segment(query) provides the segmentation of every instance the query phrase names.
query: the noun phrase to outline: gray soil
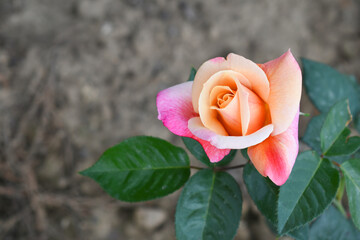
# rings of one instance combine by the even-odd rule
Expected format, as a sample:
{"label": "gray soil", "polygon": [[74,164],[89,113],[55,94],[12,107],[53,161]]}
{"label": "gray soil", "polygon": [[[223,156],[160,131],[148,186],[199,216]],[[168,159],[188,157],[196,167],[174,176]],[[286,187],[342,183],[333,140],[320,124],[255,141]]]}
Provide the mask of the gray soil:
{"label": "gray soil", "polygon": [[[121,239],[132,240],[145,239],[164,240],[175,239],[174,214],[179,191],[163,199],[135,204],[121,202],[108,197],[95,182],[77,173],[93,164],[105,149],[133,135],[150,135],[164,138],[179,146],[183,146],[179,138],[168,131],[157,118],[155,98],[159,91],[172,85],[186,81],[191,66],[197,67],[206,60],[216,56],[224,56],[231,51],[260,63],[276,58],[290,48],[296,57],[304,57],[327,63],[347,73],[360,77],[360,10],[358,1],[352,0],[283,1],[279,0],[168,1],[162,0],[0,0],[0,239]],[[242,183],[244,201],[242,219],[235,239],[275,239],[264,220],[250,200]],[[316,113],[304,95],[301,108],[303,112]],[[241,182],[241,170],[232,170],[232,174]],[[307,121],[303,118],[300,124],[302,134]],[[244,161],[238,153],[237,163]]]}

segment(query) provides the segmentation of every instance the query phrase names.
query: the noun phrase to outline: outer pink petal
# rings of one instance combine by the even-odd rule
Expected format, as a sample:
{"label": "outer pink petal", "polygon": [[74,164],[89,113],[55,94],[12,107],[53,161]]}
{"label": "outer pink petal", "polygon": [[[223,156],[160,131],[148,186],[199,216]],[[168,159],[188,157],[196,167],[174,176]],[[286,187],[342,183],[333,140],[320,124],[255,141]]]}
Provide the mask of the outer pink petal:
{"label": "outer pink petal", "polygon": [[268,176],[275,184],[280,186],[285,183],[288,178],[290,174],[296,159],[298,152],[299,147],[298,144],[298,126],[299,112],[297,111],[296,115],[288,129],[284,132],[280,134],[275,136],[271,136],[263,142],[257,145],[248,148],[248,154],[251,160],[258,171],[264,176]]}
{"label": "outer pink petal", "polygon": [[198,114],[194,112],[192,104],[191,96],[192,82],[184,82],[186,83],[179,84],[159,92],[156,102],[158,110],[158,119],[162,121],[164,125],[173,133],[180,136],[192,138],[196,140],[201,144],[209,158],[211,162],[217,162],[219,161],[230,152],[230,149],[218,149],[207,141],[198,138],[191,133],[188,128],[188,121],[192,118],[198,116]]}
{"label": "outer pink petal", "polygon": [[188,128],[188,120],[198,115],[193,109],[191,95],[191,91],[193,82],[184,82],[186,83],[179,84],[164,90],[158,93],[156,102],[158,111],[158,119],[162,121],[165,127],[166,127],[173,133],[180,136],[188,136],[192,135]]}
{"label": "outer pink petal", "polygon": [[201,144],[204,149],[205,152],[209,158],[210,162],[218,162],[224,158],[224,157],[230,153],[230,149],[219,149],[214,146],[210,144],[210,142],[203,140],[193,135],[192,135],[191,139],[192,138],[196,140]]}
{"label": "outer pink petal", "polygon": [[257,144],[267,139],[273,130],[273,126],[270,124],[260,129],[252,134],[245,136],[225,136],[219,135],[212,131],[206,128],[202,123],[199,117],[195,117],[190,119],[188,125],[189,129],[195,136],[199,138],[210,142],[210,144],[220,149],[241,149],[249,147]]}
{"label": "outer pink petal", "polygon": [[272,122],[274,125],[274,131],[271,135],[277,135],[284,132],[289,127],[297,112],[300,101],[302,85],[302,79],[301,70],[297,62],[289,50],[278,58],[261,65],[260,66],[266,74],[270,83],[270,94],[267,102],[270,110]]}

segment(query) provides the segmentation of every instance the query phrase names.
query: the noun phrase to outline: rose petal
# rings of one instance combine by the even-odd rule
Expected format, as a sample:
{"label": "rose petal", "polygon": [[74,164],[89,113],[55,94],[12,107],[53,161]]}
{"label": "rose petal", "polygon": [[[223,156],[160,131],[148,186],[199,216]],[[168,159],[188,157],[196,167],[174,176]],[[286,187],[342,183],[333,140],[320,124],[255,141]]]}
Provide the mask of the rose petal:
{"label": "rose petal", "polygon": [[249,135],[255,132],[264,126],[267,114],[266,108],[265,107],[265,103],[253,92],[247,88],[239,84],[238,88],[239,88],[238,92],[240,97],[240,108],[241,112],[242,132],[243,136]]}
{"label": "rose petal", "polygon": [[242,130],[242,135],[244,135],[245,136],[250,123],[250,110],[248,101],[250,93],[250,91],[246,91],[245,89],[247,88],[240,86],[238,86],[238,91],[240,102],[240,114],[242,125],[241,124]]}
{"label": "rose petal", "polygon": [[241,149],[249,147],[257,144],[263,141],[268,138],[271,133],[273,129],[272,124],[265,126],[254,133],[246,136],[225,136],[219,135],[212,131],[206,128],[202,123],[199,117],[195,117],[190,119],[188,125],[189,129],[195,136],[199,138],[211,142],[209,143],[219,149]]}
{"label": "rose petal", "polygon": [[[238,89],[240,84],[249,85],[248,80],[242,75],[238,73],[233,71],[226,70],[224,71],[220,71],[211,76],[208,80],[204,85],[201,93],[199,97],[199,113],[204,126],[220,135],[224,135],[225,137],[228,133],[222,124],[217,117],[218,113],[217,109],[212,109],[211,106],[212,102],[210,97],[213,89],[217,86],[228,86],[232,89]],[[240,109],[235,110],[240,112]],[[235,98],[238,97],[236,93]],[[231,102],[229,105],[233,105]]]}
{"label": "rose petal", "polygon": [[230,149],[219,149],[214,146],[210,144],[210,142],[203,140],[198,138],[192,134],[191,135],[190,137],[198,141],[202,146],[210,161],[210,162],[215,163],[213,162],[218,162],[224,158],[224,157],[230,153]]}
{"label": "rose petal", "polygon": [[267,101],[269,94],[270,91],[269,84],[267,77],[259,66],[250,60],[243,57],[239,55],[232,53],[230,53],[227,57],[227,61],[229,65],[229,69],[236,71],[240,73],[246,77],[250,82],[252,87],[251,88],[258,96],[262,98],[263,101]]}
{"label": "rose petal", "polygon": [[259,172],[262,175],[266,177],[267,176],[276,184],[280,186],[285,183],[288,178],[290,174],[296,159],[298,152],[298,125],[299,113],[298,111],[288,129],[284,132],[280,134],[275,136],[271,136],[267,139],[257,145],[248,148],[248,154],[255,167]]}
{"label": "rose petal", "polygon": [[274,131],[272,135],[280,134],[288,129],[298,110],[301,95],[302,83],[302,79],[300,67],[290,51],[289,49],[288,51],[278,58],[261,65],[258,65],[265,71],[270,83],[270,94],[267,102],[270,110],[272,122],[274,125]]}
{"label": "rose petal", "polygon": [[180,136],[189,137],[194,139],[198,141],[203,147],[205,152],[209,158],[211,162],[217,162],[219,161],[230,152],[230,149],[218,149],[205,140],[200,139],[196,137],[189,131],[188,126],[188,120],[194,117],[199,115],[194,112],[191,100],[191,94],[192,82],[184,82],[186,83],[179,84],[159,92],[156,102],[158,110],[158,119],[162,121],[164,125],[173,133]]}
{"label": "rose petal", "polygon": [[208,81],[209,78],[216,73],[222,70],[231,70],[240,73],[249,80],[250,85],[242,83],[244,85],[255,92],[259,96],[266,102],[268,98],[270,90],[269,89],[269,83],[267,77],[263,71],[258,65],[251,61],[243,57],[236,54],[230,53],[227,57],[227,59],[221,58],[215,58],[207,61],[200,66],[196,74],[194,79],[194,83],[192,91],[192,101],[195,112],[198,112],[199,103],[198,100],[203,88],[203,84]]}
{"label": "rose petal", "polygon": [[198,108],[199,104],[198,101],[203,85],[211,76],[219,71],[226,69],[227,64],[225,59],[222,57],[216,57],[218,58],[211,59],[202,64],[197,71],[197,72],[194,79],[194,85],[192,91],[192,102],[195,112],[198,112]]}
{"label": "rose petal", "polygon": [[237,92],[234,96],[234,97],[229,104],[225,107],[224,108],[212,107],[210,108],[216,110],[219,115],[218,119],[222,124],[226,130],[226,132],[230,135],[234,136],[238,136],[242,135],[240,108],[240,103],[239,92]]}
{"label": "rose petal", "polygon": [[221,108],[225,108],[231,101],[236,93],[236,91],[235,91],[228,86],[216,86],[211,90],[210,97],[210,102],[211,106],[218,106]]}
{"label": "rose petal", "polygon": [[165,127],[166,127],[173,133],[180,136],[188,136],[192,135],[188,128],[188,120],[199,115],[193,111],[191,96],[191,91],[193,82],[184,82],[186,83],[179,84],[164,90],[158,93],[156,102],[158,111],[158,119],[162,121]]}

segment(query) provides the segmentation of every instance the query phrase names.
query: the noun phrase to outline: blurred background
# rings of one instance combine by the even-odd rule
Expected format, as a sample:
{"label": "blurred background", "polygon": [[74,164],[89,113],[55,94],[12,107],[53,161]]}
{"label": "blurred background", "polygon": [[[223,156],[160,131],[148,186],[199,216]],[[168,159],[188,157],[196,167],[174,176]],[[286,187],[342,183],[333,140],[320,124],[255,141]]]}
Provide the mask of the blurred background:
{"label": "blurred background", "polygon": [[[125,0],[0,0],[0,239],[110,239],[132,240],[145,239],[164,240],[175,239],[174,220],[175,205],[180,191],[160,200],[131,204],[113,200],[93,181],[76,173],[93,164],[105,149],[133,135],[150,135],[164,138],[179,146],[184,146],[180,139],[169,132],[157,118],[155,102],[156,94],[162,89],[186,81],[191,67],[197,68],[206,60],[233,52],[260,63],[276,58],[290,48],[297,58],[304,57],[329,64],[345,73],[353,74],[360,79],[360,3],[355,0],[284,1],[280,0],[209,0],[205,1]],[[244,200],[242,219],[235,239],[275,239],[255,207],[249,200],[245,188],[241,185]],[[304,93],[301,111],[316,114]],[[240,182],[242,170],[230,171]],[[300,133],[304,132],[306,121],[302,116]],[[238,152],[237,161],[243,161]]]}

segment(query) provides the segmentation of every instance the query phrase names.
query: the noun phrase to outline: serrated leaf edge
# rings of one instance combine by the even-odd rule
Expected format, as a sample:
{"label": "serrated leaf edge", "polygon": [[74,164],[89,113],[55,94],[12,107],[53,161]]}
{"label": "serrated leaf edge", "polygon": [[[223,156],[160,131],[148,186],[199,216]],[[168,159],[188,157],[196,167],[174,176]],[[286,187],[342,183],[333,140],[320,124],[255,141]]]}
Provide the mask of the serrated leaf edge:
{"label": "serrated leaf edge", "polygon": [[[302,192],[300,196],[303,196],[304,193],[309,186],[315,174],[318,170],[322,162],[322,159],[313,151],[311,151],[314,156],[315,154],[316,158],[320,158],[320,161],[318,161],[318,165],[317,166],[313,172],[312,176],[311,176],[310,180],[307,184],[303,191]],[[284,225],[281,230],[283,230],[283,229],[288,221],[290,216],[292,215],[290,214],[287,218]],[[298,206],[297,205],[301,197],[296,201],[296,202],[294,206]],[[281,232],[279,228],[279,225],[278,228],[278,232]],[[281,188],[280,186],[280,190],[279,193],[280,195]],[[278,206],[279,208],[279,204],[278,202]]]}
{"label": "serrated leaf edge", "polygon": [[[349,120],[347,120],[343,129],[334,139],[331,143],[329,148],[326,149],[326,151],[324,151],[322,149],[323,148],[322,145],[321,137],[320,136],[320,142],[322,152],[323,151],[323,155],[327,156],[326,155],[328,151],[329,151],[341,134],[344,130],[349,125],[352,120],[352,116],[349,105],[349,99],[346,99],[347,111],[349,116]],[[335,105],[339,104],[340,102],[344,100],[345,99],[343,99],[334,104],[333,108],[332,106],[331,108],[327,114],[335,107]],[[323,124],[322,129],[327,120],[328,116],[326,116],[326,118]],[[321,136],[321,134],[322,130],[321,128],[320,135]]]}
{"label": "serrated leaf edge", "polygon": [[329,203],[324,209],[322,212],[315,216],[310,220],[302,224],[297,226],[292,229],[291,229],[284,233],[282,233],[282,235],[289,232],[299,228],[313,221],[324,213],[332,204],[333,200],[334,200],[336,195],[334,195],[334,196]]}
{"label": "serrated leaf edge", "polygon": [[[306,224],[312,221],[322,214],[332,203],[333,199],[335,198],[336,194],[334,196],[329,203],[324,209],[322,212],[315,216],[314,217],[314,218],[298,226],[288,230],[288,231],[284,232],[280,232],[278,228],[278,231],[280,235],[281,236],[289,232],[290,231],[294,231],[293,230],[305,225]],[[321,164],[323,160],[329,161],[330,164],[333,168],[333,165],[330,160],[326,158],[321,158],[320,156],[320,160],[315,172],[317,172],[317,171]],[[287,218],[287,219],[284,225],[285,227],[288,220],[291,215]],[[312,150],[313,154],[315,152],[316,156],[319,157],[314,150],[313,152]],[[306,190],[308,188],[309,184],[308,184],[305,189]],[[299,201],[298,199],[297,203]],[[284,228],[283,226],[282,230]],[[312,177],[311,180],[313,177],[312,175]],[[338,181],[339,183],[339,180]]]}
{"label": "serrated leaf edge", "polygon": [[[360,186],[359,188],[358,185],[354,183],[352,176],[351,178],[350,176],[347,172],[345,168],[344,169],[343,164],[341,166],[341,171],[342,169],[344,176],[345,174],[345,178],[347,178],[352,182],[355,187],[356,185],[356,189],[358,189],[360,193]],[[354,223],[355,226],[360,230],[359,228],[360,226],[359,227]],[[344,163],[345,163],[349,161],[349,160],[345,162]],[[350,164],[349,162],[348,164]]]}

